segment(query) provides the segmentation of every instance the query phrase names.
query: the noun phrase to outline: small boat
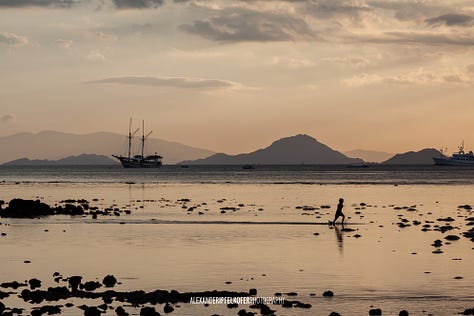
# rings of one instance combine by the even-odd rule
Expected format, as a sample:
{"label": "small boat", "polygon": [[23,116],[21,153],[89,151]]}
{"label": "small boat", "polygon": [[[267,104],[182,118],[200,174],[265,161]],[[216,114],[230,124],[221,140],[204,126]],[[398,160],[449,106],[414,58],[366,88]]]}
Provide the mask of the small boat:
{"label": "small boat", "polygon": [[243,164],[242,169],[247,170],[255,169],[255,166],[251,165],[244,165]]}
{"label": "small boat", "polygon": [[132,139],[139,130],[138,127],[132,134],[132,119],[130,119],[128,139],[128,156],[112,155],[114,157],[119,160],[124,168],[159,168],[162,164],[162,157],[156,153],[152,155],[144,156],[145,140],[149,137],[152,132],[151,130],[145,137],[144,124],[144,120],[142,123],[141,151],[141,155],[137,155],[131,156],[131,149]]}
{"label": "small boat", "polygon": [[453,153],[451,157],[448,157],[443,155],[443,151],[441,151],[441,157],[437,157],[431,158],[434,160],[434,164],[436,165],[467,166],[474,166],[474,152],[470,151],[466,153],[464,150],[464,140],[461,145],[461,146],[458,147],[458,152],[454,153]]}

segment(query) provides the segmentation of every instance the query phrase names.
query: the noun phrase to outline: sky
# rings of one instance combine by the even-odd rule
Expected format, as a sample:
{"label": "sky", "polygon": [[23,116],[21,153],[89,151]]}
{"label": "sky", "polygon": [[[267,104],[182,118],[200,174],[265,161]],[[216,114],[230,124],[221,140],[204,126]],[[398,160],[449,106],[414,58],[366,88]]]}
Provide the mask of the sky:
{"label": "sky", "polygon": [[153,137],[231,154],[251,151],[268,145],[278,138],[299,134],[307,134],[338,150],[369,149],[395,153],[431,147],[446,148],[452,153],[463,139],[468,150],[474,148],[473,124],[474,118],[474,2],[470,0],[347,0],[234,0],[0,0],[0,136],[47,130],[84,134],[99,131],[127,133],[129,117],[133,117],[136,128],[144,120]]}

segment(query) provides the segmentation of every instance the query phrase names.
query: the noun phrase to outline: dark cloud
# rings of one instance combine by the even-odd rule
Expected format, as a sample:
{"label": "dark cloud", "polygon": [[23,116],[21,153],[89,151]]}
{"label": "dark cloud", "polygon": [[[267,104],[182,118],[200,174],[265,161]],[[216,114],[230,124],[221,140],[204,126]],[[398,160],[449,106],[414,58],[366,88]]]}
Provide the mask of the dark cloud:
{"label": "dark cloud", "polygon": [[54,7],[70,7],[81,2],[78,0],[0,0],[0,7],[20,7],[33,6]]}
{"label": "dark cloud", "polygon": [[371,1],[368,1],[367,4],[374,8],[389,10],[394,12],[394,16],[399,20],[404,21],[424,20],[428,17],[443,14],[444,12],[453,10],[453,6],[450,1],[446,1],[443,5],[430,1],[408,1],[375,0]]}
{"label": "dark cloud", "polygon": [[472,16],[464,14],[448,13],[450,14],[446,14],[431,18],[425,20],[426,24],[437,26],[441,25],[454,26],[472,26],[474,21],[474,19]]}
{"label": "dark cloud", "polygon": [[284,41],[296,41],[302,39],[315,38],[314,33],[303,19],[299,17],[285,13],[257,10],[245,7],[228,7],[223,9],[212,11],[215,13],[211,18],[196,21],[192,24],[184,24],[179,27],[189,33],[198,35],[213,41],[224,42],[250,42],[257,41],[261,42]]}
{"label": "dark cloud", "polygon": [[138,9],[155,8],[160,6],[163,5],[163,0],[112,0],[113,3],[116,8],[121,9]]}
{"label": "dark cloud", "polygon": [[189,78],[183,77],[147,77],[128,76],[124,77],[115,77],[109,78],[88,82],[88,84],[105,84],[109,83],[114,84],[139,85],[145,86],[168,87],[191,89],[230,89],[239,87],[239,84],[231,81],[212,79]]}
{"label": "dark cloud", "polygon": [[418,32],[414,31],[410,32],[386,32],[380,35],[352,37],[352,40],[362,42],[385,44],[433,45],[436,46],[474,46],[474,36],[465,34],[445,34],[430,32]]}
{"label": "dark cloud", "polygon": [[352,1],[332,0],[319,0],[317,1],[308,1],[304,7],[305,12],[310,14],[314,17],[321,19],[330,19],[335,17],[339,17],[343,16],[351,18],[360,18],[360,15],[365,12],[369,12],[373,11],[373,8],[359,2]]}

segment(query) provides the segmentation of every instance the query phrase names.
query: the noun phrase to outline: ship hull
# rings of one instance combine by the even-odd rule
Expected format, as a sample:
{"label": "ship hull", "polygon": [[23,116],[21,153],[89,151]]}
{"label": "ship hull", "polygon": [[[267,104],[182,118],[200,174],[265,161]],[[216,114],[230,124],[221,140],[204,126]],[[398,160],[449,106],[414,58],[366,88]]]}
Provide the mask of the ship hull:
{"label": "ship hull", "polygon": [[435,165],[455,166],[474,166],[474,160],[463,160],[444,158],[433,158]]}
{"label": "ship hull", "polygon": [[139,160],[131,158],[118,156],[113,156],[119,160],[124,168],[157,168],[161,167],[162,163],[160,160],[154,160],[156,159],[151,160],[147,160],[145,159]]}

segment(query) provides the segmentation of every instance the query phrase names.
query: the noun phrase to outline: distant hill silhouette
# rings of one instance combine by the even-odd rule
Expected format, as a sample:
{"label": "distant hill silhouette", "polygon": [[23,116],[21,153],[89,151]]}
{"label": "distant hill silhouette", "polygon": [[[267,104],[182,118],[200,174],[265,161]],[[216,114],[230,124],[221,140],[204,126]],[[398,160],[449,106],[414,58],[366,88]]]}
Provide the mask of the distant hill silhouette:
{"label": "distant hill silhouette", "polygon": [[[0,163],[2,163],[24,157],[31,159],[41,159],[56,160],[67,156],[78,155],[85,153],[91,153],[108,156],[115,154],[126,154],[127,150],[127,140],[125,135],[106,132],[99,132],[82,135],[52,131],[44,131],[35,134],[29,133],[22,133],[4,137],[0,137]],[[163,164],[173,164],[185,160],[197,159],[207,157],[215,153],[208,150],[192,147],[177,143],[152,138],[147,141],[145,149],[148,154],[152,154],[156,152],[164,157]],[[139,138],[133,140],[133,153],[138,152],[140,145]]]}
{"label": "distant hill silhouette", "polygon": [[216,154],[204,159],[200,159],[192,161],[184,161],[185,164],[219,164],[223,165],[230,164],[323,164],[350,164],[364,162],[360,159],[349,158],[341,153],[332,149],[309,136],[300,134],[295,136],[283,138],[274,142],[268,147],[254,151],[254,152],[236,155],[229,155],[221,153]]}
{"label": "distant hill silhouette", "polygon": [[431,165],[434,163],[432,157],[440,157],[441,155],[440,151],[431,148],[427,148],[417,152],[411,151],[404,153],[395,155],[391,158],[381,163],[383,164],[402,165],[402,164],[409,165]]}
{"label": "distant hill silhouette", "polygon": [[368,150],[356,149],[354,150],[342,152],[347,156],[353,158],[359,158],[367,162],[377,162],[379,163],[388,159],[394,155],[395,154],[385,152]]}
{"label": "distant hill silhouette", "polygon": [[83,154],[76,156],[71,156],[63,158],[58,160],[36,159],[21,158],[2,164],[5,166],[11,165],[14,166],[33,166],[56,165],[117,165],[119,161],[116,161],[108,157],[103,155],[87,154]]}

